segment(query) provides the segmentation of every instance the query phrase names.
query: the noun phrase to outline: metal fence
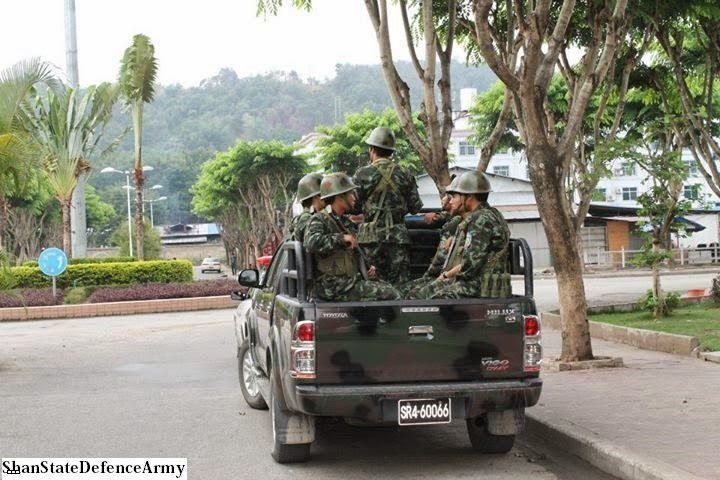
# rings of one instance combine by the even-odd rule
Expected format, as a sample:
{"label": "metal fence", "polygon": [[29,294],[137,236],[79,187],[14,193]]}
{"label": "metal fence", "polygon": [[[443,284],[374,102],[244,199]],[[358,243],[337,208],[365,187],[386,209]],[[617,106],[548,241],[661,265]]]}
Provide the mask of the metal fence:
{"label": "metal fence", "polygon": [[[622,249],[618,251],[609,251],[598,248],[594,249],[590,248],[583,251],[585,265],[603,268],[636,268],[632,261],[636,256],[641,254],[642,250],[628,250]],[[673,254],[673,263],[680,266],[689,265],[707,265],[720,262],[720,247],[717,246],[708,248],[677,248],[672,250]]]}

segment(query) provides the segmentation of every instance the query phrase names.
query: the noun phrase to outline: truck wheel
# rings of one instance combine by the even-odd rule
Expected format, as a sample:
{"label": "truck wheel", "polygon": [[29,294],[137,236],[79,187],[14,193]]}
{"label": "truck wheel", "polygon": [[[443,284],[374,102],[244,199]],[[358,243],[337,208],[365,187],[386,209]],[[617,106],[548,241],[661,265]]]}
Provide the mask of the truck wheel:
{"label": "truck wheel", "polygon": [[238,350],[238,370],[241,389],[242,394],[246,402],[251,408],[263,410],[268,408],[266,401],[262,396],[258,382],[258,371],[252,357],[249,343],[246,339]]}
{"label": "truck wheel", "polygon": [[273,448],[271,454],[275,461],[282,464],[287,463],[295,463],[304,462],[309,459],[311,443],[289,444],[285,443],[281,437],[280,432],[286,431],[291,423],[299,423],[293,417],[306,417],[301,414],[291,414],[284,410],[285,406],[281,404],[282,401],[276,393],[276,382],[273,378],[271,382],[271,391],[270,408],[272,425],[273,441]]}
{"label": "truck wheel", "polygon": [[469,437],[472,445],[475,450],[484,453],[507,453],[512,449],[515,439],[515,435],[496,435],[492,434],[488,431],[484,415],[479,417],[469,418],[466,420]]}

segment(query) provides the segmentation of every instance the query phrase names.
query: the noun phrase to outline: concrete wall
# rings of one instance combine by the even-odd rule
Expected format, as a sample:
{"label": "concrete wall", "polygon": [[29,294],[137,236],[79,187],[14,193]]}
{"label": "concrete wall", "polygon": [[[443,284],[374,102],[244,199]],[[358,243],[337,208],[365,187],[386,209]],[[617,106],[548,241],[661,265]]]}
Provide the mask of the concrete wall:
{"label": "concrete wall", "polygon": [[531,248],[534,268],[549,268],[552,264],[548,244],[544,229],[540,221],[532,222],[509,222],[509,226],[511,233],[511,237],[516,238],[524,238],[528,243]]}

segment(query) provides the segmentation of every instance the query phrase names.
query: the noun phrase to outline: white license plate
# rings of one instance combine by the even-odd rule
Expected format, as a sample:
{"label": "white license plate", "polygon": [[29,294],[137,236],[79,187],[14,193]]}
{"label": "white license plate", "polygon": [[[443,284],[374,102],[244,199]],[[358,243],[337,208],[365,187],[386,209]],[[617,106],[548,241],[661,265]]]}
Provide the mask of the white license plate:
{"label": "white license plate", "polygon": [[451,398],[437,398],[435,399],[407,399],[398,401],[398,425],[422,425],[451,423]]}

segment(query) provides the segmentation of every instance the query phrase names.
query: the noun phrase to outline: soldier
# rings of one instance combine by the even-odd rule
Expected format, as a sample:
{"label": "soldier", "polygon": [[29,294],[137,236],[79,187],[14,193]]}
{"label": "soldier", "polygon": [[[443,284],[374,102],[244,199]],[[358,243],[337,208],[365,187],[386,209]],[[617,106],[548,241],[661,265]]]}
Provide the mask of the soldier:
{"label": "soldier", "polygon": [[330,213],[322,211],[312,216],[305,233],[305,246],[315,257],[316,272],[314,287],[315,295],[320,299],[332,301],[391,300],[400,298],[399,292],[388,283],[373,279],[377,277],[374,265],[367,270],[367,279],[363,274],[364,262],[354,232],[354,224],[344,215],[355,206],[355,186],[350,178],[344,173],[333,173],[323,178],[320,186],[321,198],[332,208]]}
{"label": "soldier", "polygon": [[403,285],[401,289],[402,292],[408,293],[419,287],[423,286],[437,277],[442,271],[443,266],[454,235],[458,226],[462,219],[461,212],[452,212],[450,206],[450,201],[451,195],[447,193],[441,198],[441,204],[442,212],[434,216],[444,219],[445,223],[441,226],[440,239],[437,249],[426,272],[420,277],[410,281]]}
{"label": "soldier", "polygon": [[289,230],[291,239],[302,242],[304,239],[305,230],[314,212],[318,212],[325,208],[325,203],[320,197],[320,183],[322,179],[322,174],[318,173],[311,173],[302,177],[298,183],[297,192],[297,200],[302,203],[303,211],[292,219]]}
{"label": "soldier", "polygon": [[464,173],[455,179],[446,190],[451,196],[451,211],[462,211],[463,219],[458,226],[442,270],[438,277],[422,287],[415,289],[408,294],[408,298],[426,298],[505,297],[511,294],[510,278],[508,260],[510,229],[498,209],[488,206],[487,199],[491,188],[488,178],[482,173],[472,171]]}
{"label": "soldier", "polygon": [[404,221],[405,214],[418,212],[422,206],[414,177],[408,170],[391,161],[390,157],[395,150],[395,136],[389,127],[377,127],[371,133],[365,143],[370,146],[369,151],[371,164],[357,170],[353,178],[354,183],[358,186],[358,200],[354,212],[363,212],[364,222],[359,226],[358,241],[364,249],[370,262],[376,266],[380,277],[396,285],[408,282],[410,273],[410,239]]}

